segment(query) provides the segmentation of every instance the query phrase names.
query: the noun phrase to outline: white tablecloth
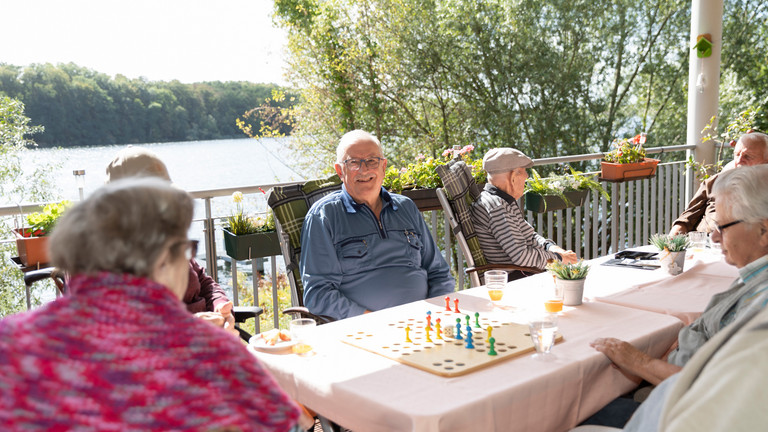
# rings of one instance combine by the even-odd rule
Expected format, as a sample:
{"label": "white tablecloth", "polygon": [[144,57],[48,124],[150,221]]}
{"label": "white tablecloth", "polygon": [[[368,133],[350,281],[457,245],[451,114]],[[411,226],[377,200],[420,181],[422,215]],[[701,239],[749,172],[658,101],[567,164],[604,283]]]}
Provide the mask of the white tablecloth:
{"label": "white tablecloth", "polygon": [[[340,342],[340,336],[362,329],[373,329],[397,319],[423,317],[426,311],[444,307],[443,299],[431,299],[319,326],[315,338],[316,356],[301,357],[291,354],[253,352],[273,374],[286,392],[303,404],[345,427],[358,431],[562,431],[574,426],[616,397],[633,388],[635,384],[611,367],[607,358],[588,345],[596,337],[612,336],[626,340],[653,356],[661,356],[675,341],[682,322],[671,316],[599,302],[591,302],[565,311],[559,318],[560,330],[565,340],[553,347],[554,361],[544,362],[533,358],[528,354],[459,377],[447,378],[432,374]],[[510,314],[490,305],[483,287],[451,295],[460,298],[461,311],[485,314]],[[533,281],[511,283],[503,299],[509,304],[529,303],[531,308],[541,309],[542,305],[537,298],[542,290],[526,289]],[[513,314],[514,320],[523,321],[523,314]]]}

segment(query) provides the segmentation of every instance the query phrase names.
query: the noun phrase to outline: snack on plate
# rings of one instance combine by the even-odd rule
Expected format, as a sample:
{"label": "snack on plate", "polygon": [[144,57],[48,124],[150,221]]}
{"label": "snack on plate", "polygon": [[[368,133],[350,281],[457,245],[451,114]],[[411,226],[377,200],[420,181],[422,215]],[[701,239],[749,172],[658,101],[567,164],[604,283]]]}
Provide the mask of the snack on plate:
{"label": "snack on plate", "polygon": [[264,340],[266,345],[274,346],[278,341],[290,341],[291,339],[290,334],[287,330],[273,329],[268,331],[264,332],[259,335]]}

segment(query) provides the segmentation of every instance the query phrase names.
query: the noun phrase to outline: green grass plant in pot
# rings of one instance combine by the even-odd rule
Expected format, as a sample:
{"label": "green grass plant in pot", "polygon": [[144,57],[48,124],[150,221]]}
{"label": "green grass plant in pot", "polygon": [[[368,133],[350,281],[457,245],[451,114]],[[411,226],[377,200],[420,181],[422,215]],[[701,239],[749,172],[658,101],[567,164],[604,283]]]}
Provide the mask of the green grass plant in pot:
{"label": "green grass plant in pot", "polygon": [[653,234],[650,239],[650,243],[659,250],[659,260],[662,271],[672,275],[677,275],[683,272],[685,260],[685,253],[690,244],[688,236],[684,234],[680,234],[672,236],[665,234]]}
{"label": "green grass plant in pot", "polygon": [[531,177],[526,181],[525,190],[525,205],[527,210],[539,213],[583,205],[589,191],[596,191],[610,201],[610,197],[597,180],[594,175],[587,175],[570,167],[570,175],[554,175],[543,179],[536,169],[531,169]]}
{"label": "green grass plant in pot", "polygon": [[236,206],[236,211],[226,219],[226,223],[223,228],[225,249],[228,256],[236,260],[243,260],[277,255],[281,254],[279,243],[276,232],[274,219],[272,213],[268,212],[265,216],[253,217],[245,214],[243,204],[244,196],[240,191],[233,192],[232,198]]}
{"label": "green grass plant in pot", "polygon": [[560,261],[553,261],[547,265],[547,270],[555,276],[556,296],[562,295],[564,306],[574,306],[581,305],[583,296],[584,283],[591,267],[582,260],[577,262],[572,264],[566,264]]}

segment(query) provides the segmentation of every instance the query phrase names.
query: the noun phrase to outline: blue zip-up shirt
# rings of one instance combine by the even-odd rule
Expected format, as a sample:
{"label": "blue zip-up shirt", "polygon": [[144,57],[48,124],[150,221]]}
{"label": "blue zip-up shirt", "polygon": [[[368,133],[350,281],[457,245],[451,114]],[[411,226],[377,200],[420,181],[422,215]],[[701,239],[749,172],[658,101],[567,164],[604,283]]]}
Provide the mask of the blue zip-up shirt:
{"label": "blue zip-up shirt", "polygon": [[381,196],[383,203],[379,221],[368,206],[356,203],[343,186],[342,190],[326,196],[311,207],[303,223],[300,266],[304,288],[304,304],[313,313],[341,319],[362,314],[366,310],[373,311],[454,292],[455,282],[422,217],[415,204],[408,197],[389,193],[382,188]]}

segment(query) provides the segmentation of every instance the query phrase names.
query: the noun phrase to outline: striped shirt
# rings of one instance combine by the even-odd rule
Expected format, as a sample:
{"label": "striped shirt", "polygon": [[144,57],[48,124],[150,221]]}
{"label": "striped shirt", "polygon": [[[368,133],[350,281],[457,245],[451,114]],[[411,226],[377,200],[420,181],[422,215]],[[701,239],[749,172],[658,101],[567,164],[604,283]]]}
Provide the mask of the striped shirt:
{"label": "striped shirt", "polygon": [[548,251],[554,242],[537,234],[531,225],[526,221],[514,197],[487,183],[478,200],[473,203],[471,211],[476,233],[484,255],[489,263],[496,264],[509,264],[544,269],[548,260],[561,258],[556,254]]}

